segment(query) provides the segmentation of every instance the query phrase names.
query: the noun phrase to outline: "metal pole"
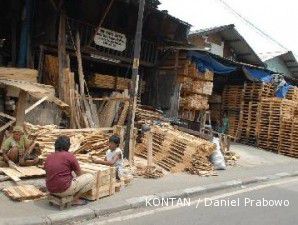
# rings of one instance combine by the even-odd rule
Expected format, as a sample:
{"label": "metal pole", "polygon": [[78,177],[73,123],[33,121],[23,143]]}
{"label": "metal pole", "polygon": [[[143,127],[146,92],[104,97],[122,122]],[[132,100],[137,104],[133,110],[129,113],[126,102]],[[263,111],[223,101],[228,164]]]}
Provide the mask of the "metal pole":
{"label": "metal pole", "polygon": [[141,47],[142,34],[143,24],[143,17],[145,4],[145,0],[139,0],[139,5],[138,18],[135,37],[134,46],[134,57],[132,69],[132,77],[130,90],[129,113],[128,124],[126,134],[126,138],[124,155],[129,158],[130,163],[132,163],[132,160],[133,154],[131,154],[133,145],[134,131],[134,125],[136,106],[137,97],[139,82],[139,66]]}

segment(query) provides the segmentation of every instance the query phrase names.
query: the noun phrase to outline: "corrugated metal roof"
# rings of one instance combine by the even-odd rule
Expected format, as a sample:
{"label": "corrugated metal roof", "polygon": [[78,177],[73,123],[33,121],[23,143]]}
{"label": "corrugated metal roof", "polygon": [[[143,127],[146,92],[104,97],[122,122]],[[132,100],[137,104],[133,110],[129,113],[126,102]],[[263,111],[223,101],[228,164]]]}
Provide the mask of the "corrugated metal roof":
{"label": "corrugated metal roof", "polygon": [[297,60],[292,51],[288,51],[288,52],[279,56],[284,62],[291,73],[291,74],[293,77],[298,78],[298,64]]}
{"label": "corrugated metal roof", "polygon": [[283,61],[290,72],[292,74],[286,74],[284,75],[289,76],[294,78],[298,78],[298,62],[292,51],[289,51],[282,54],[272,57],[264,62],[269,61],[276,58],[280,58]]}
{"label": "corrugated metal roof", "polygon": [[259,66],[266,66],[260,58],[254,51],[243,37],[236,29],[234,24],[229,24],[231,25],[227,25],[198,30],[193,32],[189,35],[190,37],[195,36],[204,36],[212,34],[219,33],[225,42],[228,42],[230,47],[234,50],[237,57],[237,60],[242,62],[245,63],[253,64]]}

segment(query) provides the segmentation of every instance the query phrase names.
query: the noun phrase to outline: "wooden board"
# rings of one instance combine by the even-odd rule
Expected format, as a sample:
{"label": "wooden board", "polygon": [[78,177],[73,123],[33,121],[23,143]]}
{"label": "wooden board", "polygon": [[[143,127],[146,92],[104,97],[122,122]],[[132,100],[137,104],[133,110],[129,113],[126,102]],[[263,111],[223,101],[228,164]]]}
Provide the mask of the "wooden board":
{"label": "wooden board", "polygon": [[35,199],[40,198],[46,195],[47,194],[43,192],[36,188],[35,186],[31,185],[24,185],[22,186],[13,186],[3,189],[3,192],[9,197],[14,200],[19,201],[27,200],[31,200]]}
{"label": "wooden board", "polygon": [[14,169],[10,168],[0,168],[0,172],[1,171],[11,178],[13,181],[17,182],[21,180],[20,178],[22,175],[21,173]]}

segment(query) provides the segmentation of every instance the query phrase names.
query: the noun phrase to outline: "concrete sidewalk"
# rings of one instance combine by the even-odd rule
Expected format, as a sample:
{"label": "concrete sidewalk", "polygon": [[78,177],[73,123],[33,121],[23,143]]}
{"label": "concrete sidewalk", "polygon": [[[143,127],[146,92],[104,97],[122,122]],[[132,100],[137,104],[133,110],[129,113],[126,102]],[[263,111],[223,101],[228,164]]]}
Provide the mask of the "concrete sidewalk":
{"label": "concrete sidewalk", "polygon": [[68,224],[65,222],[72,218],[81,219],[79,218],[90,219],[102,214],[115,212],[139,206],[144,203],[144,196],[151,196],[149,195],[175,197],[194,194],[199,194],[203,191],[214,191],[220,189],[240,186],[249,183],[263,182],[264,180],[281,178],[287,176],[293,176],[297,175],[298,167],[298,160],[278,155],[251,147],[238,144],[234,144],[231,149],[240,155],[239,165],[234,167],[230,167],[225,171],[219,171],[218,176],[212,177],[201,177],[184,173],[168,175],[160,179],[155,180],[139,178],[134,179],[130,185],[115,195],[89,204],[87,206],[74,208],[63,211],[57,209],[49,206],[47,200],[43,200],[17,203],[10,200],[1,193],[0,196],[0,225],[6,219],[11,220],[9,224],[57,224],[55,223]]}

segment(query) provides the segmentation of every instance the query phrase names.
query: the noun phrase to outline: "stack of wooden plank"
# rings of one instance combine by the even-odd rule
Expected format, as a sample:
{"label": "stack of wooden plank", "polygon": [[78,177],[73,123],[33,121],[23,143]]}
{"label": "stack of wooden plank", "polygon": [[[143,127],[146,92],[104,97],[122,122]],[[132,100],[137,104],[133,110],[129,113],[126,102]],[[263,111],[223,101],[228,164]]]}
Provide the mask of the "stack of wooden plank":
{"label": "stack of wooden plank", "polygon": [[180,107],[184,109],[192,110],[197,111],[205,110],[209,109],[208,98],[206,98],[206,96],[201,95],[197,94],[193,94],[191,95],[185,96],[180,99]]}
{"label": "stack of wooden plank", "polygon": [[130,79],[114,76],[99,74],[95,74],[93,78],[89,81],[89,84],[90,86],[99,88],[108,89],[121,90],[128,89],[130,84]]}
{"label": "stack of wooden plank", "polygon": [[83,196],[86,199],[94,201],[104,197],[112,195],[115,193],[116,175],[116,171],[114,167],[111,167],[97,164],[87,163],[82,163],[81,161],[80,166],[83,174],[84,173],[89,173],[93,175],[94,175],[95,183],[92,189]]}
{"label": "stack of wooden plank", "polygon": [[4,67],[0,67],[0,79],[7,79],[24,81],[28,82],[32,82],[36,83],[37,81],[37,79],[38,71],[33,69],[23,68],[14,68]]}
{"label": "stack of wooden plank", "polygon": [[260,114],[259,129],[259,133],[258,144],[261,148],[278,153],[279,140],[280,136],[280,128],[282,117],[293,118],[295,113],[295,108],[297,104],[296,102],[290,100],[275,98],[265,98],[261,100]]}
{"label": "stack of wooden plank", "polygon": [[[177,130],[168,125],[163,127],[155,126],[152,127],[151,131],[153,134],[153,158],[155,163],[163,168],[168,171],[173,172],[180,172],[190,168],[192,168],[192,162],[193,158],[199,155],[206,158],[211,155],[215,148],[214,144],[202,139],[193,136]],[[138,155],[145,158],[147,157],[147,141],[145,137],[142,143],[137,146],[136,153]],[[200,170],[209,171],[209,167],[204,169],[203,166]]]}

